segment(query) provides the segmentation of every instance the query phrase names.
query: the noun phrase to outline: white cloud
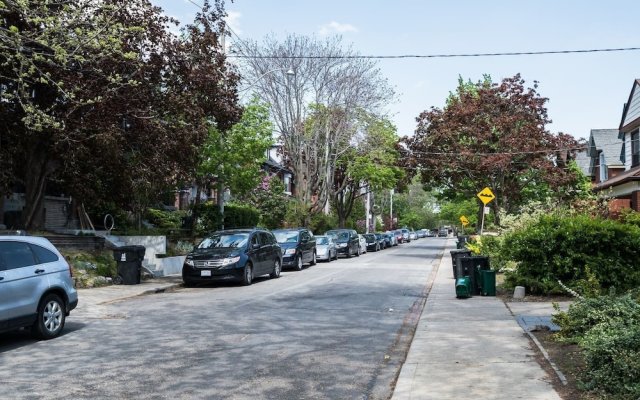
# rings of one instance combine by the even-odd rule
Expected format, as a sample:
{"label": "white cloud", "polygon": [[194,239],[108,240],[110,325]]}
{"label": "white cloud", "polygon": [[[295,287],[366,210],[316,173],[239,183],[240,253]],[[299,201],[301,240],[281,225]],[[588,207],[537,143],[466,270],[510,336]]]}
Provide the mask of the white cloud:
{"label": "white cloud", "polygon": [[354,26],[350,24],[345,24],[334,21],[321,26],[319,30],[319,35],[328,35],[334,33],[358,32],[358,29]]}
{"label": "white cloud", "polygon": [[228,14],[225,20],[230,29],[238,35],[239,35],[243,32],[242,31],[240,27],[240,19],[242,15],[240,12],[236,11],[228,11],[227,14]]}

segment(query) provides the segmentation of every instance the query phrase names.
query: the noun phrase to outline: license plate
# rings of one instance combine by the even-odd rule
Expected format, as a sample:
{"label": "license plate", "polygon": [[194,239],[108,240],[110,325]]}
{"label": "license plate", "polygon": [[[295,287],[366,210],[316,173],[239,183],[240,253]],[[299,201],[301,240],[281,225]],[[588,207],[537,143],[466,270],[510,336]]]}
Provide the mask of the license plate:
{"label": "license plate", "polygon": [[211,271],[209,270],[202,270],[201,272],[201,276],[204,277],[208,277],[206,276],[210,277],[211,275]]}

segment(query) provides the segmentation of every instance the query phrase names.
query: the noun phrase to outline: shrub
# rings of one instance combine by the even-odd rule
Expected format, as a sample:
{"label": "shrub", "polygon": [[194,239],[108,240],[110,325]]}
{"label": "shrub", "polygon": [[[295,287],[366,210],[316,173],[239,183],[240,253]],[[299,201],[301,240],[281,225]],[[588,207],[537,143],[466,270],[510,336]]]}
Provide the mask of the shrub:
{"label": "shrub", "polygon": [[568,311],[556,313],[553,317],[554,322],[561,327],[561,336],[573,342],[579,342],[588,331],[599,325],[610,325],[615,324],[619,321],[627,321],[640,320],[640,303],[630,294],[622,296],[609,295],[592,298],[584,298],[577,301],[569,307]]}
{"label": "shrub", "polygon": [[260,219],[260,214],[258,210],[249,206],[235,205],[231,204],[225,207],[224,218],[224,223],[225,229],[240,228],[253,227],[258,226]]}
{"label": "shrub", "polygon": [[505,284],[512,287],[518,285],[526,286],[531,293],[562,292],[558,279],[571,288],[590,288],[599,287],[603,289],[614,287],[621,291],[625,291],[640,285],[640,271],[635,266],[638,260],[640,244],[640,228],[610,220],[585,216],[541,216],[537,221],[526,227],[505,235],[501,253],[506,259],[517,262],[517,270],[507,274]]}
{"label": "shrub", "polygon": [[586,369],[582,377],[587,389],[595,390],[607,394],[607,398],[620,399],[635,399],[640,398],[640,305],[636,294],[629,293],[623,296],[615,296],[611,295],[594,298],[582,299],[571,305],[568,311],[555,314],[553,320],[561,327],[560,336],[581,346],[584,351],[586,363]]}
{"label": "shrub", "polygon": [[165,211],[151,208],[147,209],[145,217],[150,223],[159,228],[164,229],[181,229],[183,222],[183,218],[185,217],[185,213],[181,211]]}
{"label": "shrub", "polygon": [[327,231],[332,229],[337,226],[337,218],[333,214],[325,215],[324,213],[320,213],[312,216],[309,228],[314,234],[320,235]]}
{"label": "shrub", "polygon": [[107,284],[106,278],[111,278],[117,276],[117,264],[110,251],[93,252],[62,251],[62,253],[71,266],[74,273],[77,288],[101,286]]}

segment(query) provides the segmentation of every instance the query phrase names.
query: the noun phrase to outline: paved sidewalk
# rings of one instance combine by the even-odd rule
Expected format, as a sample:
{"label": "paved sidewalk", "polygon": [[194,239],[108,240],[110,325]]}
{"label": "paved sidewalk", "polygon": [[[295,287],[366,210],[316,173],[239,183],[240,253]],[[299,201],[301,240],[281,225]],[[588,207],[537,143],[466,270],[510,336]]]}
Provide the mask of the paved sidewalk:
{"label": "paved sidewalk", "polygon": [[71,312],[70,318],[74,319],[79,317],[82,318],[125,318],[126,315],[109,314],[107,311],[107,305],[117,301],[137,296],[148,294],[159,293],[179,287],[182,283],[182,279],[180,275],[173,275],[164,277],[145,280],[136,285],[114,285],[96,288],[86,289],[78,289],[78,298],[79,300],[77,308]]}
{"label": "paved sidewalk", "polygon": [[455,249],[455,239],[449,239],[434,282],[421,317],[406,360],[401,370],[392,399],[398,400],[459,399],[535,399],[554,400],[560,398],[551,383],[551,379],[535,359],[536,354],[523,330],[500,298],[475,296],[468,299],[456,299],[451,260],[449,250]]}

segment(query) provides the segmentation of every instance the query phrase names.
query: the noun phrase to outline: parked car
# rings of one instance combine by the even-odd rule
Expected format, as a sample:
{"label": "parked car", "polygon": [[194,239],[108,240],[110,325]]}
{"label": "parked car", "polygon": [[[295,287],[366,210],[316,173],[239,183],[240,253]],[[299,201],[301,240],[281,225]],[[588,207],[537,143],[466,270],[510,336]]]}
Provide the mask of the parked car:
{"label": "parked car", "polygon": [[400,229],[398,229],[394,231],[394,233],[396,237],[398,243],[404,243],[404,238],[403,231]]}
{"label": "parked car", "polygon": [[401,229],[403,236],[403,242],[405,242],[407,243],[411,241],[410,234],[409,230],[405,228]]}
{"label": "parked car", "polygon": [[417,231],[416,232],[416,233],[419,239],[420,238],[425,238],[426,236],[426,229],[421,229]]}
{"label": "parked car", "polygon": [[381,233],[374,233],[375,236],[380,245],[380,249],[384,249],[387,247],[386,244],[385,236]]}
{"label": "parked car", "polygon": [[447,237],[448,235],[448,229],[446,228],[440,228],[438,231],[438,237]]}
{"label": "parked car", "polygon": [[353,256],[353,255],[358,256],[360,255],[360,250],[359,239],[358,235],[356,231],[351,229],[335,229],[326,232],[325,235],[331,235],[335,237],[336,245],[339,255],[342,254],[349,258]]}
{"label": "parked car", "polygon": [[247,286],[252,284],[254,277],[268,275],[272,278],[278,278],[281,272],[282,260],[282,251],[273,234],[267,230],[257,229],[235,229],[215,232],[202,240],[186,257],[182,271],[182,277],[185,286],[192,286],[197,283],[202,282],[233,280],[238,281]]}
{"label": "parked car", "polygon": [[364,234],[363,237],[364,237],[366,242],[367,250],[376,252],[380,250],[380,245],[378,241],[378,240],[374,234]]}
{"label": "parked car", "polygon": [[385,234],[389,237],[391,247],[392,246],[397,246],[398,244],[397,236],[396,236],[394,232],[387,231]]}
{"label": "parked car", "polygon": [[409,232],[409,236],[410,240],[417,240],[418,238],[418,237],[416,232],[412,230],[412,231]]}
{"label": "parked car", "polygon": [[320,235],[322,236],[316,236],[316,244],[317,260],[325,260],[329,262],[338,258],[336,244],[332,236]]}
{"label": "parked car", "polygon": [[31,236],[0,236],[0,333],[24,327],[30,327],[33,335],[42,339],[50,339],[58,336],[63,330],[67,316],[78,305],[78,295],[73,283],[71,267],[57,249],[46,238]]}
{"label": "parked car", "polygon": [[359,240],[360,255],[361,254],[363,254],[367,252],[367,247],[366,240],[362,234],[358,234]]}
{"label": "parked car", "polygon": [[282,249],[283,257],[282,262],[284,267],[293,267],[299,271],[303,269],[303,265],[307,263],[312,266],[316,264],[317,251],[316,248],[316,240],[311,231],[304,228],[296,228],[294,229],[283,229],[271,231],[275,236],[278,243]]}

